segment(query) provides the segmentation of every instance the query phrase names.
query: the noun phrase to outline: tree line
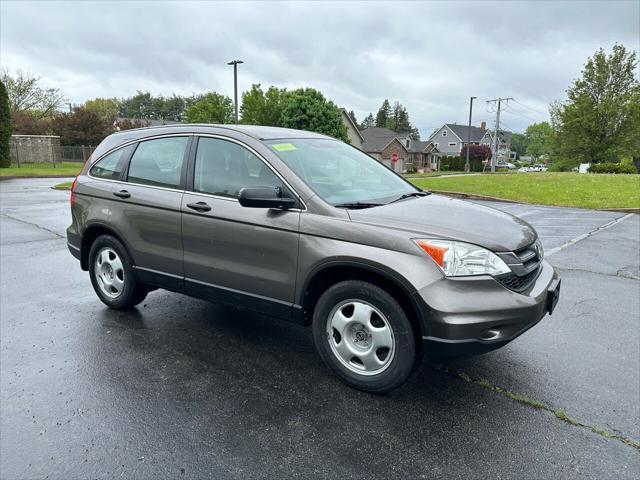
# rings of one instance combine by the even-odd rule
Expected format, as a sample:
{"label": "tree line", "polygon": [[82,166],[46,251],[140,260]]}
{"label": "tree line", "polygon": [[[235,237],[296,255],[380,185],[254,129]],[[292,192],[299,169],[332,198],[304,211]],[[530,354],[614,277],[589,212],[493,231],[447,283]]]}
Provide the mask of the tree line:
{"label": "tree line", "polygon": [[[569,169],[579,163],[618,162],[638,157],[640,150],[640,85],[637,76],[637,54],[616,43],[609,54],[601,49],[586,61],[580,77],[573,81],[566,92],[566,100],[550,105],[550,121],[531,124],[524,134],[513,133],[512,146],[518,155],[530,154],[536,161],[542,157],[551,158],[558,170]],[[62,145],[96,145],[106,136],[117,130],[147,126],[151,120],[198,123],[234,123],[234,102],[227,96],[212,92],[188,96],[157,96],[140,91],[128,98],[95,98],[76,106],[68,104],[60,90],[40,87],[39,78],[19,71],[12,75],[6,68],[0,71],[0,162],[8,162],[8,138],[13,134],[60,135]],[[241,94],[241,123],[311,130],[348,141],[347,130],[342,121],[340,108],[314,88],[287,89],[270,86],[267,90],[257,84]],[[375,115],[371,112],[359,123],[352,109],[348,114],[359,128],[384,127],[420,140],[418,129],[412,125],[406,108],[399,102],[385,99]]]}
{"label": "tree line", "polygon": [[553,102],[550,106],[550,121],[531,124],[523,134],[513,134],[511,144],[519,155],[529,154],[536,160],[543,156],[552,159],[556,170],[569,170],[581,162],[590,164],[630,162],[634,159],[640,164],[640,84],[637,74],[637,52],[627,50],[623,45],[616,44],[608,54],[602,48],[586,61],[580,77],[576,78],[566,91],[566,100]]}
{"label": "tree line", "polygon": [[[0,72],[0,83],[4,92],[7,120],[2,122],[0,133],[34,135],[60,135],[62,145],[96,145],[106,136],[118,130],[148,126],[151,121],[157,120],[173,122],[229,124],[234,122],[234,105],[229,97],[213,91],[186,97],[174,94],[170,96],[155,96],[148,92],[139,91],[129,98],[95,98],[78,105],[69,105],[59,89],[44,89],[39,84],[39,78],[18,71],[14,76],[6,69]],[[304,129],[326,134],[348,142],[347,127],[343,124],[341,109],[319,91],[312,88],[304,88],[289,90],[273,86],[265,91],[258,85],[253,85],[250,90],[243,93],[241,107],[242,123]]]}

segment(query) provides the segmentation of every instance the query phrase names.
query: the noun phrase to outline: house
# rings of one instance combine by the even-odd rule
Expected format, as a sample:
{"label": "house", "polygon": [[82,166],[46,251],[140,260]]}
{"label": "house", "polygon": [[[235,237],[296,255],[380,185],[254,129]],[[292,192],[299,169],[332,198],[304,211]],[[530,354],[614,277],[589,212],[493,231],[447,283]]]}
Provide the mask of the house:
{"label": "house", "polygon": [[447,123],[432,133],[428,140],[433,143],[440,153],[439,156],[458,156],[461,152],[463,145],[467,144],[469,137],[471,144],[482,144],[487,132],[486,123],[482,122],[479,128],[472,125],[470,131],[468,125],[451,124]]}
{"label": "house", "polygon": [[[516,152],[511,150],[511,146],[512,132],[501,130],[499,130],[498,141],[498,153],[496,157],[498,163],[503,163],[515,160],[516,158]],[[480,143],[490,146],[493,152],[495,147],[494,142],[494,132],[488,129]]]}
{"label": "house", "polygon": [[347,109],[342,108],[341,110],[342,120],[347,129],[348,135],[351,145],[361,149],[364,142],[364,138],[362,136],[358,127],[353,120],[346,110]]}
{"label": "house", "polygon": [[410,165],[417,169],[433,169],[437,166],[433,161],[433,155],[437,153],[437,148],[429,142],[419,141],[414,141],[406,134],[396,132],[387,128],[375,127],[370,127],[359,132],[364,140],[361,149],[382,163],[390,167],[399,172],[405,172]]}
{"label": "house", "polygon": [[[435,155],[437,160],[443,156],[456,156],[460,155],[463,146],[469,143],[477,145],[488,145],[493,151],[494,145],[494,140],[493,131],[486,129],[486,123],[482,121],[479,127],[472,125],[470,131],[468,125],[454,124],[447,123],[435,131],[429,139],[437,149],[439,153]],[[511,132],[500,130],[498,138],[498,153],[497,158],[499,162],[504,162],[515,159],[515,152],[511,151]]]}

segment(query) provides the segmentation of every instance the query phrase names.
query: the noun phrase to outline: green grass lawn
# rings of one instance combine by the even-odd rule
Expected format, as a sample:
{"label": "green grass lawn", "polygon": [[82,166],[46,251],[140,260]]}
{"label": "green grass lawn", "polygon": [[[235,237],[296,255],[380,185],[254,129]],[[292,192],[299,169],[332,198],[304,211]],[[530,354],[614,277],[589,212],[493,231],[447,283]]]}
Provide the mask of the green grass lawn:
{"label": "green grass lawn", "polygon": [[73,182],[71,181],[67,182],[58,183],[51,188],[58,190],[68,190],[70,189]]}
{"label": "green grass lawn", "polygon": [[532,203],[585,208],[640,208],[640,175],[557,173],[519,173],[521,174],[497,175],[486,174],[474,176],[452,177],[441,177],[418,179],[409,179],[416,185],[426,190],[443,191],[483,195],[509,200]]}
{"label": "green grass lawn", "polygon": [[83,166],[83,164],[78,162],[63,162],[60,164],[56,164],[54,169],[54,165],[49,163],[35,164],[23,164],[18,169],[17,164],[7,168],[0,168],[0,177],[34,177],[57,176],[61,176],[66,177],[71,176],[75,176],[79,173]]}

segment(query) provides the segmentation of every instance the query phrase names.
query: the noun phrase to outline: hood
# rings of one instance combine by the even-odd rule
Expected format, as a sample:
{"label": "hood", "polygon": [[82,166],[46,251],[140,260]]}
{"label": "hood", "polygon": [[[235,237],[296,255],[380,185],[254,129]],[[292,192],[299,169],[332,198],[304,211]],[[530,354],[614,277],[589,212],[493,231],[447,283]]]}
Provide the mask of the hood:
{"label": "hood", "polygon": [[514,251],[529,245],[537,239],[537,233],[529,224],[519,218],[495,209],[467,201],[432,194],[428,196],[412,198],[378,207],[348,211],[352,221],[389,228],[404,230],[416,237],[452,239],[475,244],[497,252]]}

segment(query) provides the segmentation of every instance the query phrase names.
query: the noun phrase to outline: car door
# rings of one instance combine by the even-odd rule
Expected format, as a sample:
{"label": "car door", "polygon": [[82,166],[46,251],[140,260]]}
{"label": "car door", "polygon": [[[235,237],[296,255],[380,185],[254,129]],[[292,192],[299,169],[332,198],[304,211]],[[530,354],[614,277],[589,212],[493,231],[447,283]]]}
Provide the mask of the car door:
{"label": "car door", "polygon": [[198,138],[189,178],[190,191],[185,192],[182,202],[182,231],[184,258],[185,287],[188,293],[213,300],[237,304],[277,316],[289,317],[294,300],[299,238],[299,209],[283,210],[242,207],[238,200],[238,193],[244,187],[279,187],[290,194],[290,190],[281,179],[257,153],[244,144],[228,138],[202,136]]}
{"label": "car door", "polygon": [[113,195],[119,202],[118,206],[112,210],[113,221],[126,243],[134,260],[136,273],[143,282],[178,291],[183,291],[183,258],[181,228],[181,204],[184,191],[184,180],[186,176],[186,167],[191,136],[187,135],[172,135],[140,141],[137,145],[120,180],[113,190]]}

